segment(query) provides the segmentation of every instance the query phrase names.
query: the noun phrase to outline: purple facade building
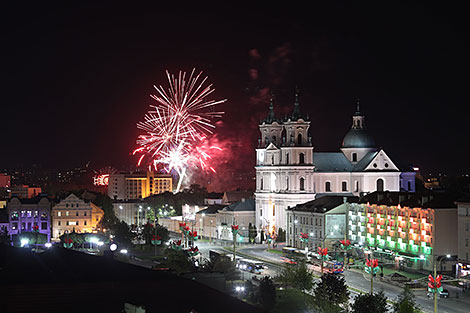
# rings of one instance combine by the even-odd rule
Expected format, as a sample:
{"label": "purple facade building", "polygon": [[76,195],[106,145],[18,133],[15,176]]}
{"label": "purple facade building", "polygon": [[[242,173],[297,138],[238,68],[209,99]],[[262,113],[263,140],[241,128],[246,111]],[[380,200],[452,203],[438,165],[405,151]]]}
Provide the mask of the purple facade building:
{"label": "purple facade building", "polygon": [[11,238],[24,232],[32,232],[34,226],[38,226],[39,230],[39,233],[46,234],[49,242],[51,238],[51,218],[50,214],[51,210],[51,202],[47,197],[39,196],[28,199],[21,199],[17,197],[13,197],[8,204],[9,228],[9,234]]}

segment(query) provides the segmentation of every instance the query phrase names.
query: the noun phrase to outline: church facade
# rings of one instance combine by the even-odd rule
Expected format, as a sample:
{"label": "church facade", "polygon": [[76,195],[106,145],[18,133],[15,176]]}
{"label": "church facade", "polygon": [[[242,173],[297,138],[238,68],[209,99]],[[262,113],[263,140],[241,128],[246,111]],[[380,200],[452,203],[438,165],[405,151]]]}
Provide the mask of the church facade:
{"label": "church facade", "polygon": [[273,103],[271,99],[268,116],[259,125],[261,135],[256,152],[256,189],[255,193],[256,209],[256,227],[266,233],[277,234],[280,228],[287,230],[286,209],[325,195],[331,195],[358,196],[376,191],[415,191],[415,173],[406,169],[402,169],[393,162],[384,150],[376,147],[373,138],[368,134],[365,124],[365,116],[360,112],[359,102],[352,118],[352,127],[344,138],[339,152],[314,152],[312,140],[308,132],[311,123],[309,117],[301,114],[298,94],[296,94],[292,113],[281,121],[275,117]]}

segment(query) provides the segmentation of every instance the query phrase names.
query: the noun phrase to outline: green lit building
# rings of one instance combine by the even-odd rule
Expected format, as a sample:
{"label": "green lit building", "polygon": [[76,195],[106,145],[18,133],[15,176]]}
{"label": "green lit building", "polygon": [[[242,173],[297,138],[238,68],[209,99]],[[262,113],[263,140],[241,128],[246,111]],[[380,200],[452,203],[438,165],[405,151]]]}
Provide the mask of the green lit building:
{"label": "green lit building", "polygon": [[357,203],[349,203],[347,217],[348,239],[357,246],[365,248],[366,253],[373,252],[375,257],[395,262],[397,268],[402,267],[431,270],[435,261],[439,270],[450,271],[452,267],[451,256],[457,255],[457,209],[455,204],[447,199],[443,195],[427,194],[420,194],[401,192],[375,192],[364,197]]}

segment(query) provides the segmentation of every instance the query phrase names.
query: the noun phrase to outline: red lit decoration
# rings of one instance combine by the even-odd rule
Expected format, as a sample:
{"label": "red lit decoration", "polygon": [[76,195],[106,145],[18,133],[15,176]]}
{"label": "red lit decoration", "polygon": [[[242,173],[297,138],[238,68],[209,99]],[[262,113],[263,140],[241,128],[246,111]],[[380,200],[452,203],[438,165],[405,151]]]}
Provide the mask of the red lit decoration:
{"label": "red lit decoration", "polygon": [[65,238],[67,239],[64,239],[64,244],[63,244],[65,248],[71,248],[73,247],[73,243],[72,239],[68,238],[70,239]]}
{"label": "red lit decoration", "polygon": [[233,225],[231,226],[233,235],[236,236],[238,233],[239,229],[239,225]]}
{"label": "red lit decoration", "polygon": [[428,277],[428,291],[431,293],[438,293],[442,292],[443,289],[441,285],[442,276],[440,275],[439,275],[435,278],[430,274]]}
{"label": "red lit decoration", "polygon": [[376,259],[366,259],[366,262],[365,271],[370,274],[375,274],[377,273],[379,269],[378,264],[378,260]]}
{"label": "red lit decoration", "polygon": [[35,232],[39,232],[39,228],[38,225],[34,225],[33,227],[33,231]]}
{"label": "red lit decoration", "polygon": [[182,244],[181,240],[179,240],[175,241],[177,240],[171,242],[171,248],[175,250],[180,250],[182,249],[181,242]]}
{"label": "red lit decoration", "polygon": [[151,242],[154,245],[160,245],[161,243],[161,238],[158,234],[157,236],[153,236]]}
{"label": "red lit decoration", "polygon": [[306,233],[302,233],[301,231],[300,236],[300,240],[305,243],[308,242],[309,238],[309,235]]}
{"label": "red lit decoration", "polygon": [[319,247],[317,248],[318,254],[319,254],[321,259],[323,260],[327,260],[328,258],[328,250],[327,248],[323,248]]}
{"label": "red lit decoration", "polygon": [[198,238],[197,231],[192,231],[194,232],[189,232],[188,236],[190,236],[188,237],[194,241],[198,240]]}
{"label": "red lit decoration", "polygon": [[199,251],[197,246],[195,247],[190,247],[190,248],[186,250],[189,255],[191,256],[195,256],[199,254]]}
{"label": "red lit decoration", "polygon": [[350,240],[342,240],[340,241],[341,245],[341,248],[344,250],[349,250],[353,247],[351,247],[351,243]]}

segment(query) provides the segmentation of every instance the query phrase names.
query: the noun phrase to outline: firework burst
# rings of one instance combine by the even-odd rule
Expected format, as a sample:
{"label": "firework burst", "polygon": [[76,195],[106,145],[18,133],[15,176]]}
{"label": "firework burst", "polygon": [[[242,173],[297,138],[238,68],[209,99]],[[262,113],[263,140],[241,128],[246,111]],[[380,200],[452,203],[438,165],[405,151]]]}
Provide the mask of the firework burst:
{"label": "firework burst", "polygon": [[189,76],[184,72],[179,72],[178,76],[171,75],[168,71],[166,72],[169,84],[168,89],[154,86],[158,94],[150,96],[158,103],[149,106],[153,108],[144,116],[144,121],[138,123],[137,127],[146,133],[139,136],[137,140],[138,148],[134,150],[133,155],[139,154],[138,167],[144,163],[155,170],[163,169],[168,172],[176,172],[179,177],[176,193],[178,192],[187,169],[190,166],[196,166],[203,170],[216,171],[210,164],[211,157],[210,152],[215,149],[222,150],[215,146],[208,146],[206,142],[206,136],[212,134],[215,127],[212,123],[212,119],[221,117],[224,112],[215,112],[214,107],[219,104],[223,103],[227,100],[210,100],[206,98],[214,92],[211,84],[204,86],[208,77],[201,79],[202,72],[196,75],[194,68]]}

